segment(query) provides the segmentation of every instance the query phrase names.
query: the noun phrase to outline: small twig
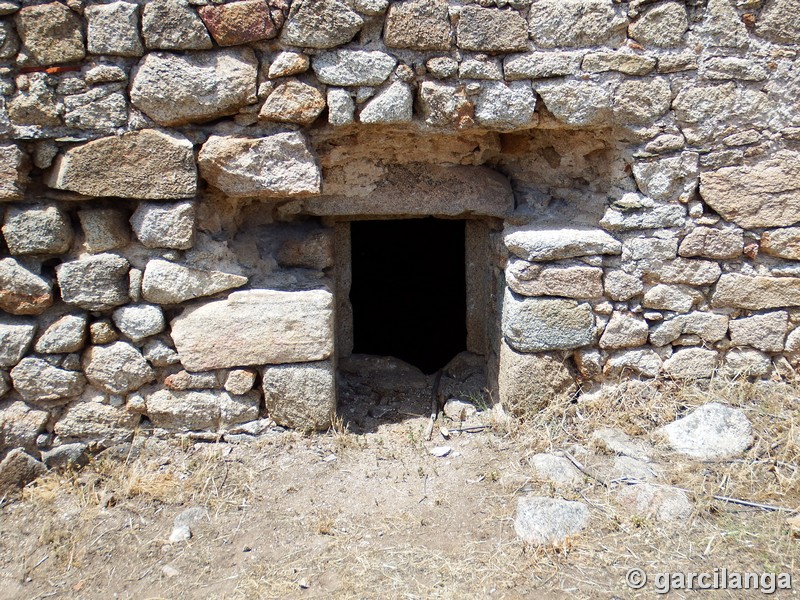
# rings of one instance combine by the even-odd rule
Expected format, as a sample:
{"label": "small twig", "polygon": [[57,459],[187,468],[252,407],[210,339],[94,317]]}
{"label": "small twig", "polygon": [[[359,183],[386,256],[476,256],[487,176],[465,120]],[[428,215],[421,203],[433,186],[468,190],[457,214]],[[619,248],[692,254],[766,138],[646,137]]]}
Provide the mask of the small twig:
{"label": "small twig", "polygon": [[564,456],[577,468],[585,475],[594,480],[598,482],[605,487],[609,488],[609,483],[604,479],[595,473],[592,472],[585,467],[570,453],[566,451],[563,451]]}
{"label": "small twig", "polygon": [[451,433],[455,433],[459,432],[472,433],[479,432],[487,429],[490,427],[487,425],[481,425],[479,426],[473,426],[464,428],[456,429],[447,429]]}
{"label": "small twig", "polygon": [[49,555],[46,555],[41,559],[31,568],[29,572],[31,572],[34,570],[46,561],[49,557]]}
{"label": "small twig", "polygon": [[712,498],[719,501],[770,511],[793,513],[798,513],[798,510],[779,506],[753,502],[741,499],[718,495],[713,495]]}

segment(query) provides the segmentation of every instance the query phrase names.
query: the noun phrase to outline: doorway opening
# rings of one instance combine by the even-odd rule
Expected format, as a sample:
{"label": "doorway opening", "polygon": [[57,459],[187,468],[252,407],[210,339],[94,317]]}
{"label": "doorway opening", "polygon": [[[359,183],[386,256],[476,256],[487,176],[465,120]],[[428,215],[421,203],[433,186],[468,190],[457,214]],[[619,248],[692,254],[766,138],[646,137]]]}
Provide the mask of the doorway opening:
{"label": "doorway opening", "polygon": [[352,280],[349,297],[353,316],[353,353],[393,356],[417,367],[426,374],[434,373],[467,347],[467,291],[465,261],[465,221],[426,218],[351,222],[351,244]]}

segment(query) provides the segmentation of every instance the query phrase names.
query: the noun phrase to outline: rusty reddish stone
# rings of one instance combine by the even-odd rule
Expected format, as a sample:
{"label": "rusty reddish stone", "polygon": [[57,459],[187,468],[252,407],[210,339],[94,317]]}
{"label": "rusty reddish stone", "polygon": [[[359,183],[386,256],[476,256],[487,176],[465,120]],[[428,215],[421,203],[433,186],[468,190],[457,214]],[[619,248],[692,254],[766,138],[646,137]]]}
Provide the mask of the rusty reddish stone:
{"label": "rusty reddish stone", "polygon": [[288,11],[288,2],[284,0],[243,0],[216,6],[205,6],[199,9],[200,16],[216,42],[221,46],[232,46],[256,41],[275,38],[278,34]]}

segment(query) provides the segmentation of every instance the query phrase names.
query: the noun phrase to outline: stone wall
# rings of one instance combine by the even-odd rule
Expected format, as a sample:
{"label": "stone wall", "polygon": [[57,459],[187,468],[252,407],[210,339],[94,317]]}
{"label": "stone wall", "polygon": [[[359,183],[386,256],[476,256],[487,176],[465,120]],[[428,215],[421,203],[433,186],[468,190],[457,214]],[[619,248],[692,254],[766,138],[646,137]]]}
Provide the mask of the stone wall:
{"label": "stone wall", "polygon": [[478,219],[502,238],[486,267],[505,271],[504,295],[487,311],[498,321],[485,356],[499,355],[499,397],[509,405],[541,392],[541,381],[599,383],[616,377],[681,378],[790,376],[800,357],[800,153],[799,7],[796,0],[452,0],[282,0],[23,3],[0,1],[0,207],[3,233],[0,283],[0,447],[43,451],[68,442],[114,443],[141,426],[208,437],[257,433],[269,421],[305,428],[326,428],[336,403],[337,311],[344,312],[336,246],[347,219],[425,215]]}

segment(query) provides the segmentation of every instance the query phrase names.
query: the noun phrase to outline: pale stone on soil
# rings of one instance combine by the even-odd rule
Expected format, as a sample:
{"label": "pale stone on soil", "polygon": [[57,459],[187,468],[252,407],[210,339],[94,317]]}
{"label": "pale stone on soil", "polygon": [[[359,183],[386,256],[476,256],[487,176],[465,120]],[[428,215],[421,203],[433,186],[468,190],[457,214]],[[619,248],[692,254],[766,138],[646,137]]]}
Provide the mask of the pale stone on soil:
{"label": "pale stone on soil", "polygon": [[157,203],[141,203],[131,217],[130,222],[137,238],[146,248],[169,248],[183,250],[191,248],[194,242],[195,216],[195,202],[187,201],[175,204]]}
{"label": "pale stone on soil", "polygon": [[35,254],[62,254],[69,250],[73,237],[73,231],[68,217],[66,213],[54,206],[36,205],[32,206],[11,206],[6,211],[2,231],[10,252],[14,255]]}
{"label": "pale stone on soil", "polygon": [[254,290],[232,293],[226,300],[214,301],[198,307],[188,309],[172,322],[172,336],[184,367],[189,370],[196,371],[242,366],[314,361],[328,358],[333,350],[333,299],[329,292],[321,290],[297,292],[286,292],[267,290]]}
{"label": "pale stone on soil", "polygon": [[627,24],[627,20],[615,7],[610,0],[543,0],[533,5],[529,14],[530,36],[536,46],[543,47],[588,47],[608,44],[617,45],[623,41]]}
{"label": "pale stone on soil", "polygon": [[163,312],[159,306],[141,304],[124,306],[115,310],[113,314],[113,320],[118,329],[126,336],[135,342],[138,342],[146,338],[159,333],[165,328],[165,321]]}
{"label": "pale stone on soil", "polygon": [[601,254],[619,255],[622,250],[622,243],[601,229],[544,229],[533,227],[522,228],[507,228],[504,237],[504,243],[511,252],[520,258],[530,261],[543,261]]}
{"label": "pale stone on soil", "polygon": [[47,362],[37,358],[28,357],[21,360],[11,371],[11,377],[14,387],[24,400],[35,403],[59,401],[68,398],[80,395],[86,385],[86,380],[82,373],[64,370],[53,366]]}
{"label": "pale stone on soil", "polygon": [[111,394],[121,394],[135,390],[155,379],[155,373],[139,351],[133,346],[126,342],[119,341],[107,346],[92,346],[84,354],[82,362],[86,376],[92,384]]}
{"label": "pale stone on soil", "polygon": [[7,316],[0,313],[0,367],[11,367],[18,363],[32,343],[37,327],[35,320],[26,318]]}
{"label": "pale stone on soil", "polygon": [[317,195],[321,185],[321,172],[301,132],[275,134],[260,138],[228,137],[211,136],[201,149],[198,160],[201,176],[212,185],[232,198],[266,198]]}
{"label": "pale stone on soil", "polygon": [[457,28],[458,47],[463,50],[468,50],[482,52],[509,52],[526,50],[528,46],[527,22],[517,11],[492,8],[483,8],[474,5],[464,6],[461,12]]}
{"label": "pale stone on soil", "polygon": [[687,348],[675,352],[671,357],[664,361],[663,368],[664,372],[670,376],[677,379],[693,379],[710,378],[714,373],[717,366],[718,358],[718,354],[716,351],[698,348]]}
{"label": "pale stone on soil", "polygon": [[34,6],[24,6],[15,16],[17,29],[25,49],[37,64],[46,65],[83,60],[85,54],[81,22],[80,17],[64,5],[58,2]]}
{"label": "pale stone on soil", "polygon": [[549,482],[559,487],[576,487],[581,485],[584,480],[584,476],[566,457],[549,454],[536,454],[530,458],[530,462],[534,476],[540,480]]}
{"label": "pale stone on soil", "polygon": [[662,436],[673,450],[698,460],[726,459],[741,455],[753,442],[752,425],[743,411],[716,403],[708,403],[695,410],[687,416],[657,430],[657,435]]}
{"label": "pale stone on soil", "polygon": [[18,200],[23,198],[29,179],[30,162],[26,154],[22,152],[16,144],[4,141],[0,146],[0,201],[7,200]]}
{"label": "pale stone on soil", "polygon": [[13,258],[0,259],[0,309],[6,312],[17,315],[31,315],[40,314],[53,304],[52,285],[49,281],[26,268]]}
{"label": "pale stone on soil", "polygon": [[296,80],[288,80],[277,87],[269,96],[260,111],[259,118],[268,121],[295,123],[302,125],[309,125],[314,122],[326,106],[325,99],[321,92],[314,87]]}
{"label": "pale stone on soil", "polygon": [[51,170],[45,177],[45,184],[52,188],[73,191],[87,196],[114,197],[163,200],[192,197],[196,194],[197,181],[192,144],[182,135],[148,129],[99,139],[69,149],[57,157]]}
{"label": "pale stone on soil", "polygon": [[444,0],[410,0],[412,1],[392,3],[387,15],[384,33],[384,42],[388,48],[406,48],[416,50],[448,50],[451,45],[451,27],[448,12],[448,2]]}
{"label": "pale stone on soil", "polygon": [[385,53],[376,51],[350,50],[336,50],[319,54],[312,60],[312,67],[320,82],[325,84],[345,87],[352,86],[377,86],[384,82],[392,72],[397,62],[395,58]]}
{"label": "pale stone on soil", "polygon": [[96,440],[108,445],[128,440],[132,437],[141,417],[124,409],[93,401],[84,401],[80,400],[68,406],[54,426],[54,432],[61,440],[78,439],[85,441]]}
{"label": "pale stone on soil", "polygon": [[792,260],[800,260],[800,228],[796,227],[792,228],[778,229],[764,232],[761,237],[760,250],[766,254],[777,257]]}
{"label": "pale stone on soil", "polygon": [[172,50],[206,50],[212,47],[211,39],[202,21],[186,0],[152,0],[144,5],[142,21],[142,32],[147,49]]}
{"label": "pale stone on soil", "polygon": [[131,102],[159,124],[170,126],[206,121],[234,113],[243,106],[255,102],[258,61],[250,48],[237,48],[181,55],[163,52],[154,52],[147,55],[133,71],[130,93]]}
{"label": "pale stone on soil", "polygon": [[534,352],[567,349],[590,345],[594,339],[595,329],[593,313],[590,305],[572,300],[549,298],[528,298],[516,295],[507,288],[503,304],[502,327],[503,334],[510,346],[521,352]]}
{"label": "pale stone on soil", "polygon": [[654,519],[661,522],[672,522],[684,520],[692,514],[693,508],[685,492],[676,488],[644,483],[623,487],[618,494],[617,499],[628,516],[634,515],[646,519]]}
{"label": "pale stone on soil", "polygon": [[603,292],[602,279],[602,269],[594,267],[576,265],[554,266],[543,267],[514,257],[508,264],[506,270],[506,284],[517,294],[528,296],[559,296],[582,299],[595,298],[602,296]]}
{"label": "pale stone on soil", "polygon": [[262,373],[265,402],[269,416],[281,425],[302,430],[323,430],[329,427],[336,408],[336,390],[335,371],[332,360],[318,362],[271,366],[265,368]]}
{"label": "pale stone on soil", "polygon": [[110,254],[98,254],[63,263],[56,267],[57,277],[64,302],[89,310],[106,310],[130,301],[128,273],[130,266],[126,259]]}
{"label": "pale stone on soil", "polygon": [[587,526],[589,521],[589,508],[582,503],[544,497],[522,497],[518,499],[514,526],[517,536],[527,543],[538,545],[560,545],[570,536],[577,534]]}
{"label": "pale stone on soil", "polygon": [[559,396],[570,396],[577,391],[575,381],[564,362],[552,354],[524,354],[516,352],[505,343],[501,341],[500,361],[498,379],[499,399],[505,409],[520,417],[531,416]]}
{"label": "pale stone on soil", "polygon": [[779,277],[749,276],[737,274],[723,274],[717,284],[712,297],[712,306],[717,307],[725,307],[742,308],[754,310],[794,306],[800,306],[800,278],[788,277]]}
{"label": "pale stone on soil", "polygon": [[191,299],[215,294],[227,290],[245,285],[249,279],[243,276],[219,271],[209,271],[197,269],[159,259],[155,259],[148,262],[144,272],[142,284],[142,297],[148,302],[159,304],[177,304]]}
{"label": "pale stone on soil", "polygon": [[647,342],[649,331],[647,324],[643,319],[632,314],[616,311],[615,310],[599,341],[600,347],[606,349],[614,349],[635,347],[643,345]]}
{"label": "pale stone on soil", "polygon": [[315,48],[331,48],[350,42],[363,25],[364,21],[362,17],[355,12],[343,0],[295,0],[291,8],[288,19],[280,36],[280,41],[287,45]]}
{"label": "pale stone on soil", "polygon": [[51,353],[55,354],[77,352],[83,348],[86,339],[88,318],[83,312],[77,314],[68,314],[61,317],[48,326],[36,341],[34,348],[37,353]]}
{"label": "pale stone on soil", "polygon": [[632,438],[623,431],[615,428],[601,428],[592,433],[592,442],[594,446],[610,452],[627,456],[644,461],[649,461],[651,456],[652,450],[649,444],[641,440]]}
{"label": "pale stone on soil", "polygon": [[730,335],[732,346],[750,346],[766,352],[782,352],[788,328],[788,313],[784,311],[776,311],[765,314],[752,316],[747,318],[735,319],[730,321]]}
{"label": "pale stone on soil", "polygon": [[800,154],[788,151],[779,151],[772,158],[756,164],[723,168],[702,174],[700,192],[704,200],[725,219],[747,229],[788,226],[800,222]]}

